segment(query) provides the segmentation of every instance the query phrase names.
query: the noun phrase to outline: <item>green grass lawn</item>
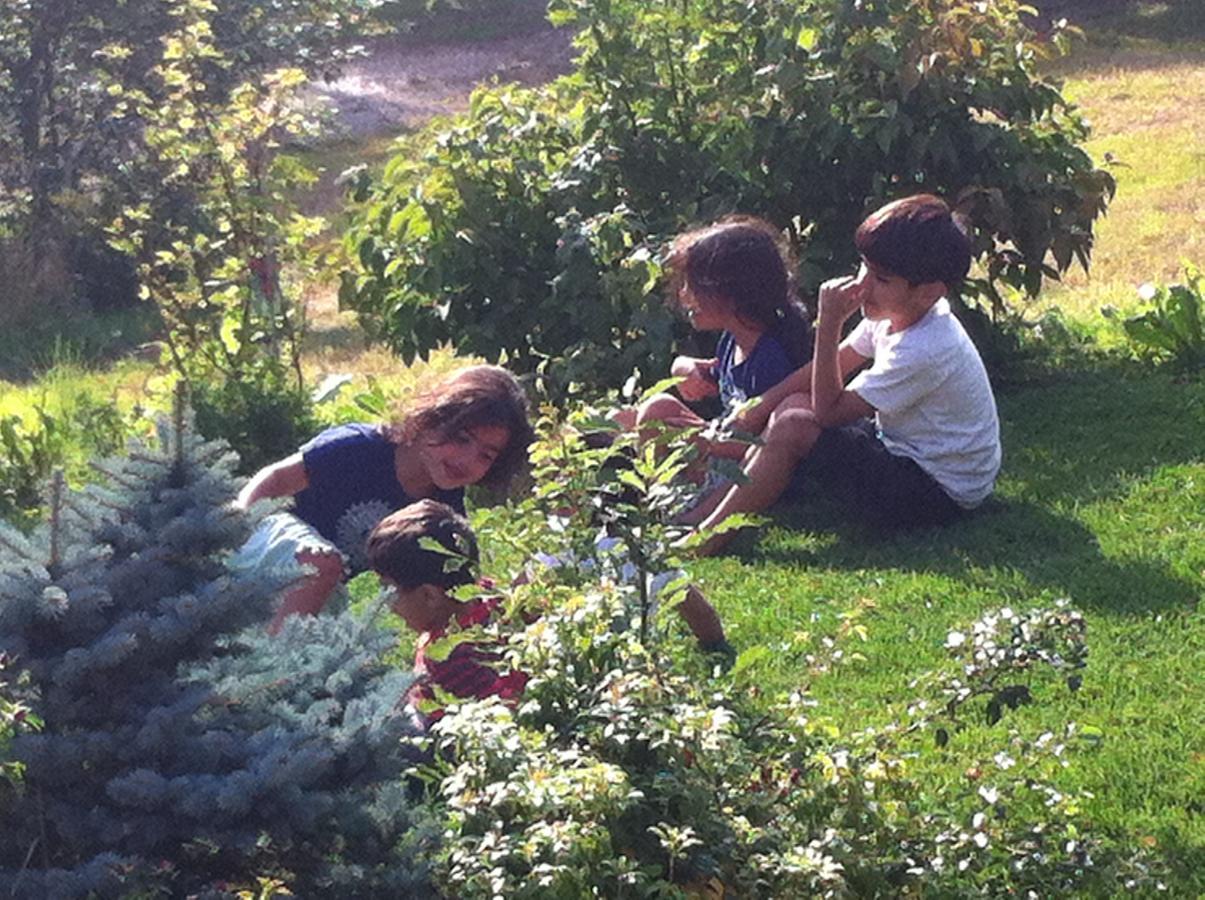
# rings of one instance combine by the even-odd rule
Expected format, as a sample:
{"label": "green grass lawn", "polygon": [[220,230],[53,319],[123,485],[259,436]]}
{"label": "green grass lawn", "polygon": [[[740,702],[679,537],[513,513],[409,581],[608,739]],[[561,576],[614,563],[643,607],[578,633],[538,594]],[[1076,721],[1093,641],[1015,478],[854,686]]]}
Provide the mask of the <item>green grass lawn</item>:
{"label": "green grass lawn", "polygon": [[1037,692],[1037,702],[992,726],[973,720],[923,772],[934,791],[958,790],[961,772],[1007,744],[1009,730],[1061,732],[1070,721],[1102,736],[1075,749],[1063,774],[1065,788],[1092,792],[1084,812],[1097,827],[1127,843],[1168,853],[1177,866],[1176,896],[1205,890],[1205,631],[1200,602],[1205,591],[1205,383],[1110,367],[1063,373],[1010,391],[999,397],[1007,456],[996,499],[964,525],[885,539],[843,523],[839,510],[799,501],[781,504],[761,535],[741,536],[734,556],[700,562],[694,569],[726,621],[737,649],[762,644],[775,652],[758,674],[768,691],[788,690],[810,680],[805,655],[819,636],[833,632],[838,617],[866,597],[874,602],[861,659],[813,683],[822,711],[851,730],[888,721],[893,710],[910,700],[909,680],[943,664],[945,633],[995,607],[1027,608],[1065,597],[1087,615],[1090,656],[1082,690],[1073,694],[1059,685]]}

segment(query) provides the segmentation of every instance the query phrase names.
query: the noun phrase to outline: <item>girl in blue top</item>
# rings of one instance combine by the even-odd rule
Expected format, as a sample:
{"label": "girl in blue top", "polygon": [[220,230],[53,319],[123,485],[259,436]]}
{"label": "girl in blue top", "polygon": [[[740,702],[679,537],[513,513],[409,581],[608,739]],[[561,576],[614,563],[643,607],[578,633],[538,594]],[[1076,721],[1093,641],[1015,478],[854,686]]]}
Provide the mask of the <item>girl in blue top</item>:
{"label": "girl in blue top", "polygon": [[268,630],[275,634],[290,613],[317,614],[344,577],[367,569],[366,537],[383,517],[419,499],[432,498],[463,512],[464,487],[477,483],[503,488],[523,462],[533,436],[525,396],[513,375],[498,366],[470,366],[451,373],[407,407],[396,425],[350,424],[328,428],[300,448],[298,452],[259,471],[240,492],[235,504],[244,510],[261,499],[292,497],[291,510],[267,517],[230,564],[242,568],[298,563],[308,568],[308,574],[285,594]]}
{"label": "girl in blue top", "polygon": [[[644,402],[635,412],[636,426],[659,422],[681,427],[702,426],[705,421],[686,404],[718,395],[725,419],[750,398],[757,397],[810,360],[812,340],[808,316],[796,297],[793,261],[780,232],[764,220],[747,216],[734,216],[677,237],[667,258],[671,299],[685,311],[694,330],[721,332],[713,358],[679,357],[672,363],[671,374],[683,380],[676,386],[678,396],[659,394]],[[747,448],[741,442],[708,442],[706,448],[711,456],[740,460]]]}

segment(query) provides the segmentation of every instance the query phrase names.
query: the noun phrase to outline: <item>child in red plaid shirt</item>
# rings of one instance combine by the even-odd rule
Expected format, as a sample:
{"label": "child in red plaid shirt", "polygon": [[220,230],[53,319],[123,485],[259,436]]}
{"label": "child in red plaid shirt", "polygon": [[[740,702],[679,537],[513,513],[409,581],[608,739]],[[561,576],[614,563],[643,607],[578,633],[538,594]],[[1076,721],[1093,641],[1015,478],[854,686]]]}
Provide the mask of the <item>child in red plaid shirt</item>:
{"label": "child in red plaid shirt", "polygon": [[[528,677],[525,673],[504,668],[500,644],[486,641],[462,641],[442,660],[431,659],[430,646],[444,636],[453,619],[461,629],[488,624],[501,600],[496,596],[484,596],[462,602],[449,593],[456,587],[474,583],[473,570],[479,560],[476,539],[467,521],[446,504],[425,498],[385,517],[373,530],[367,541],[368,561],[384,582],[395,589],[396,597],[391,607],[418,634],[414,670],[418,677],[407,698],[423,728],[442,716],[437,690],[461,699],[481,699],[492,695],[511,700],[521,694]],[[448,552],[433,549],[424,539],[437,543]]]}

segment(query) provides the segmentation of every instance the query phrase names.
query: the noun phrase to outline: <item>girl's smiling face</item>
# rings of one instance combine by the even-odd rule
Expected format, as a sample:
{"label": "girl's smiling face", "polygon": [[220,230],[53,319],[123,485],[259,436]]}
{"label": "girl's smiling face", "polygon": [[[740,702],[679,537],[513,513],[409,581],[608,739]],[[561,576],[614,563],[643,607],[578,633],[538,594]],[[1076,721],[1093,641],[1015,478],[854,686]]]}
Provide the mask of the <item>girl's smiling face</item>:
{"label": "girl's smiling face", "polygon": [[425,469],[435,486],[443,490],[461,488],[481,481],[489,472],[495,462],[507,448],[510,438],[510,429],[500,425],[479,425],[419,443],[419,451]]}

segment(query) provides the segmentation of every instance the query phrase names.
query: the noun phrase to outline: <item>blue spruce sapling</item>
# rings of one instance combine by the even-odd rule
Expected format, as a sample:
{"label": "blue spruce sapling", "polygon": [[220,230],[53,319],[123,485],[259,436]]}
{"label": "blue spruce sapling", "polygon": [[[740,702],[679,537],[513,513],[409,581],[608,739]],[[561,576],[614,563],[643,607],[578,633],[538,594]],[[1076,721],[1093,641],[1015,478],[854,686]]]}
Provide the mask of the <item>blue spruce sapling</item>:
{"label": "blue spruce sapling", "polygon": [[41,731],[12,736],[8,755],[24,769],[23,785],[0,800],[0,880],[15,897],[117,896],[151,888],[180,895],[248,882],[266,873],[305,893],[353,889],[359,896],[424,894],[423,873],[407,848],[408,824],[399,738],[406,725],[396,711],[410,677],[381,663],[388,636],[348,614],[292,625],[286,640],[260,640],[272,596],[298,573],[281,570],[232,575],[224,560],[246,538],[252,523],[229,506],[237,490],[229,449],[198,439],[182,411],[161,428],[159,448],[133,446],[128,456],[97,464],[107,483],[72,492],[55,480],[49,521],[28,537],[0,522],[0,652],[27,674]]}

